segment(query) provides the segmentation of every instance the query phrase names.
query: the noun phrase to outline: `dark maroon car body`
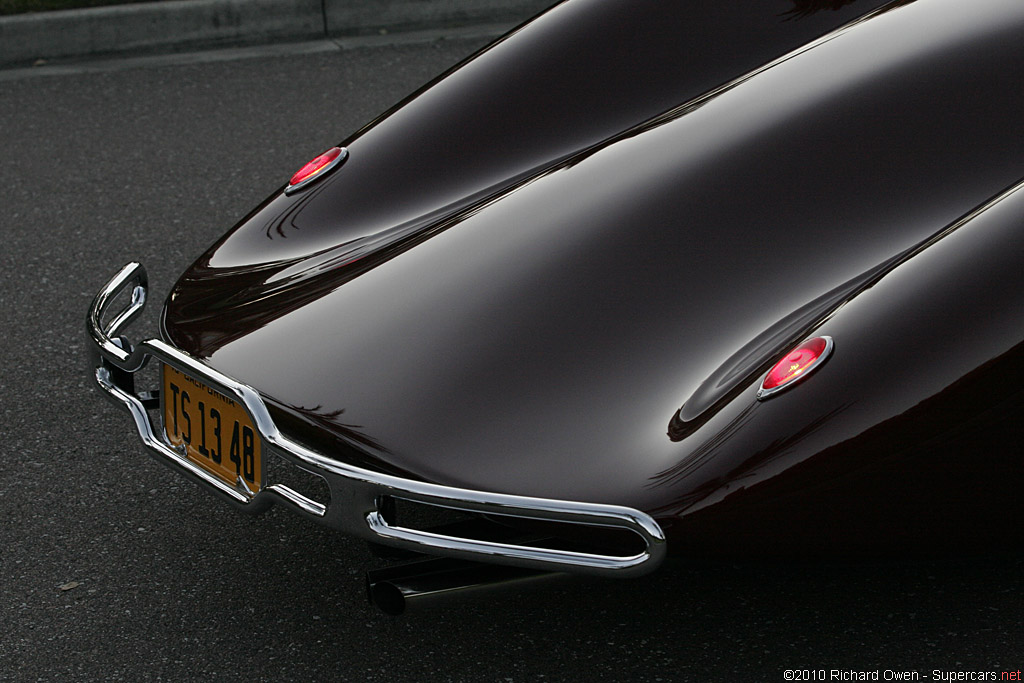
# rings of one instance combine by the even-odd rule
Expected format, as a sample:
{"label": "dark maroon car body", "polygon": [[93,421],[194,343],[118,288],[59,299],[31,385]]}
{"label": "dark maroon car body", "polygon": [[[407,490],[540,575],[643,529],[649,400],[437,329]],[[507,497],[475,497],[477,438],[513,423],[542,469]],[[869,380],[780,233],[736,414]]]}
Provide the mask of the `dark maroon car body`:
{"label": "dark maroon car body", "polygon": [[[198,259],[175,285],[161,317],[164,341],[260,392],[280,430],[341,462],[402,477],[472,490],[626,506],[648,513],[666,533],[669,550],[690,555],[867,552],[897,548],[958,550],[1001,543],[1020,529],[1024,395],[1024,6],[1019,0],[858,0],[851,2],[565,0],[461,64],[342,142],[350,155],[342,164],[298,193],[276,192]],[[835,339],[834,353],[811,378],[762,402],[755,395],[768,369],[800,341],[821,334]]]}

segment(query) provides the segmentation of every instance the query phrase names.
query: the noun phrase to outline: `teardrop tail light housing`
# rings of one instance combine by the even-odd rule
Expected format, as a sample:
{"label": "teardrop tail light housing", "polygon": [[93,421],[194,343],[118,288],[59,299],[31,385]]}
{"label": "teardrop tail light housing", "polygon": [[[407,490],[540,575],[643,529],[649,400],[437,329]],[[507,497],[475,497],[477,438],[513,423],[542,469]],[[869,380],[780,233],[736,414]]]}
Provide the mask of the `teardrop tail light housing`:
{"label": "teardrop tail light housing", "polygon": [[347,159],[348,155],[347,149],[343,147],[333,147],[310,161],[300,168],[292,177],[284,190],[285,194],[291,194],[305,187],[323,177]]}
{"label": "teardrop tail light housing", "polygon": [[771,369],[763,380],[757,392],[757,400],[765,400],[797,384],[819,368],[831,355],[834,349],[834,342],[831,336],[819,336],[804,341],[789,352],[777,363]]}

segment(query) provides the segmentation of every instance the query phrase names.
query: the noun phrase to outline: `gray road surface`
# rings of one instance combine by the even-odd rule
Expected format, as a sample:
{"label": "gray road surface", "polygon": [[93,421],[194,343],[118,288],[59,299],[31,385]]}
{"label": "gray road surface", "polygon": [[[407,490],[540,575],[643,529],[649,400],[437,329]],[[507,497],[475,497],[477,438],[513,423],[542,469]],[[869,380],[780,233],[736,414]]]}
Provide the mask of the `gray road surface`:
{"label": "gray road surface", "polygon": [[[932,678],[934,671],[1016,671],[1024,666],[1020,549],[1002,547],[989,557],[925,563],[783,564],[708,567],[676,562],[649,579],[625,582],[569,581],[475,601],[460,601],[394,619],[379,614],[363,600],[362,571],[378,564],[361,544],[277,510],[257,519],[238,515],[140,454],[126,416],[89,391],[83,363],[85,310],[93,293],[121,264],[136,258],[147,264],[158,302],[179,272],[213,240],[307,160],[473,49],[480,41],[452,40],[200,63],[118,65],[94,72],[0,80],[0,279],[0,435],[0,680],[350,680],[354,681],[783,680],[787,669],[904,670]],[[155,309],[142,321],[155,331]]]}

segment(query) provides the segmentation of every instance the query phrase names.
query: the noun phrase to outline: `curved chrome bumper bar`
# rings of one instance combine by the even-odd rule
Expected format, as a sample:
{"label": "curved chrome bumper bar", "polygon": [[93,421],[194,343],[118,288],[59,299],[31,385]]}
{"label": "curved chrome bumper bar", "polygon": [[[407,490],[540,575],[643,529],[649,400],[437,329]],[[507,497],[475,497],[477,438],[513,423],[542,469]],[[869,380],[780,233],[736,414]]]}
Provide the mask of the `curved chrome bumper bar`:
{"label": "curved chrome bumper bar", "polygon": [[[86,325],[92,342],[90,364],[97,384],[107,397],[129,410],[145,448],[154,458],[208,488],[241,510],[259,512],[276,502],[327,525],[382,544],[425,553],[546,570],[625,577],[647,573],[657,567],[664,558],[666,547],[663,531],[649,515],[627,507],[527,497],[454,488],[392,476],[341,463],[291,440],[279,432],[257,391],[217,371],[197,359],[155,338],[133,346],[118,335],[136,318],[146,304],[148,282],[145,270],[139,263],[129,263],[93,298]],[[168,364],[242,404],[263,440],[265,452],[326,480],[331,500],[326,504],[309,499],[285,485],[269,483],[253,494],[242,485],[232,486],[186,458],[183,451],[166,440],[162,429],[155,429],[148,412],[159,403],[155,392],[135,392],[133,375],[151,359]],[[454,510],[628,531],[642,539],[644,550],[636,555],[607,555],[479,540],[408,528],[389,523],[380,509],[386,498],[411,501]],[[131,301],[107,322],[115,297],[130,290]]]}

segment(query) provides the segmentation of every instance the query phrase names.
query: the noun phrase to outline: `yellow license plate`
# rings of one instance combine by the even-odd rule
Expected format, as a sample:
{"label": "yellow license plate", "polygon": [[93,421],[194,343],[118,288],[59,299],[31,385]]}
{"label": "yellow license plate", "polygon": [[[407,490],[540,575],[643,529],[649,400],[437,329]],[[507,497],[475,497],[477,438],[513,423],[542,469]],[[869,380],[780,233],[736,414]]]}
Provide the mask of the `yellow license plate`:
{"label": "yellow license plate", "polygon": [[172,445],[185,447],[186,457],[233,486],[243,483],[253,494],[262,487],[261,441],[250,417],[239,402],[211,389],[171,367],[164,364],[162,386],[163,419],[166,436]]}

